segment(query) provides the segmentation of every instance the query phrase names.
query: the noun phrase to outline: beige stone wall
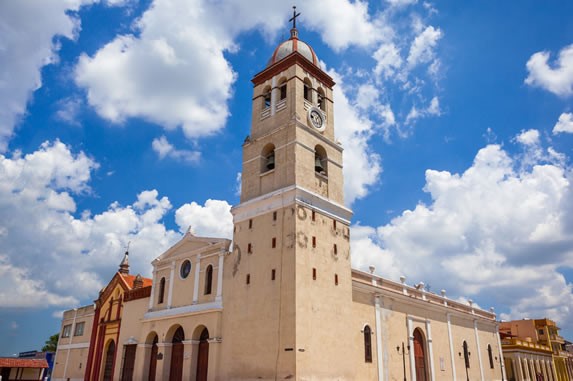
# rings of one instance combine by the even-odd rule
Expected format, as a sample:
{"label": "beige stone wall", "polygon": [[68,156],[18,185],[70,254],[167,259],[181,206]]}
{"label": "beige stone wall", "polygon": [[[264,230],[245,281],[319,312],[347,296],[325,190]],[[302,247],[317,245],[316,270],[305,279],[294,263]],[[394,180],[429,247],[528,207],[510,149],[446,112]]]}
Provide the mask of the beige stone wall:
{"label": "beige stone wall", "polygon": [[221,325],[221,311],[204,311],[200,313],[181,315],[165,318],[142,319],[140,326],[140,331],[137,337],[138,346],[136,352],[136,358],[134,380],[147,379],[149,368],[149,360],[151,352],[151,345],[154,335],[158,336],[159,353],[163,354],[163,360],[157,360],[157,367],[156,380],[169,380],[171,341],[176,330],[180,325],[185,333],[183,371],[183,380],[193,380],[196,373],[197,363],[198,341],[203,328],[208,328],[210,340],[209,349],[209,364],[208,375],[210,380],[218,378],[218,370],[221,366],[221,345],[220,340],[222,336]]}
{"label": "beige stone wall", "polygon": [[[147,312],[148,308],[149,298],[143,298],[123,303],[122,320],[119,337],[116,349],[116,356],[114,374],[114,380],[120,380],[124,363],[125,345],[132,344],[140,344],[143,315]],[[145,349],[143,348],[137,348],[136,353],[136,359],[139,351]],[[140,368],[143,364],[139,364]],[[139,378],[133,378],[136,380]]]}
{"label": "beige stone wall", "polygon": [[[272,210],[249,219],[235,223],[234,247],[231,255],[226,257],[224,262],[223,303],[224,307],[222,352],[223,358],[234,360],[223,362],[221,370],[221,379],[274,379],[276,373],[281,379],[295,375],[296,344],[294,331],[295,327],[295,250],[296,240],[294,207],[289,207],[284,209]],[[272,249],[272,238],[276,238],[276,247]],[[273,211],[277,211],[277,219],[273,219]],[[271,279],[273,268],[275,272],[275,280]],[[248,275],[251,284],[246,284]],[[249,243],[252,249],[249,254]]]}
{"label": "beige stone wall", "polygon": [[[94,317],[94,305],[90,305],[70,310],[64,312],[60,331],[60,335],[52,376],[52,380],[83,379],[85,372]],[[84,324],[83,335],[75,335],[76,326],[82,323]],[[63,328],[68,325],[70,326],[70,337],[62,337]]]}

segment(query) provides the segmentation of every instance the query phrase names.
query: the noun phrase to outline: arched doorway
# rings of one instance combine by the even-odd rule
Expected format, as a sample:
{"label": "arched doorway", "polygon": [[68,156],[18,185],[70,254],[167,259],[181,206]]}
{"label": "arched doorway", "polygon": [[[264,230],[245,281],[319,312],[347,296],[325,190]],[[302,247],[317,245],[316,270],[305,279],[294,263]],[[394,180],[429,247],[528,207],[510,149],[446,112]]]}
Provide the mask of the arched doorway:
{"label": "arched doorway", "polygon": [[116,347],[115,343],[112,339],[109,343],[106,351],[104,367],[103,381],[112,381],[113,375],[113,364],[115,355],[115,351]]}
{"label": "arched doorway", "polygon": [[416,328],[414,331],[414,353],[415,363],[416,381],[427,381],[427,376],[425,356],[425,343],[423,335],[420,329]]}
{"label": "arched doorway", "polygon": [[173,336],[172,343],[170,371],[169,381],[182,381],[183,360],[184,346],[182,342],[185,340],[183,328],[179,327],[175,332]]}
{"label": "arched doorway", "polygon": [[208,369],[209,344],[208,342],[209,336],[209,331],[205,327],[201,333],[198,352],[197,362],[197,366],[196,381],[207,381]]}
{"label": "arched doorway", "polygon": [[158,337],[155,333],[152,343],[150,358],[149,363],[148,381],[155,381],[157,364],[158,344],[157,346],[158,341]]}

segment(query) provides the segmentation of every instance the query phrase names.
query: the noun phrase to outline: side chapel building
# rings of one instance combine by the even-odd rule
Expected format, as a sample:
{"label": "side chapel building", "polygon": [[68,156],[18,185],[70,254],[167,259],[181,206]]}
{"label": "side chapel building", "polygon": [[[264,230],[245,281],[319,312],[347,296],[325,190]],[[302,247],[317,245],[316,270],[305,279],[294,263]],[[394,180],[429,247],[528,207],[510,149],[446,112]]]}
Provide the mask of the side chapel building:
{"label": "side chapel building", "polygon": [[[240,203],[232,208],[234,222],[233,245],[228,239],[197,237],[188,231],[181,240],[153,261],[152,286],[123,285],[124,274],[119,272],[102,292],[92,322],[85,324],[92,327],[87,357],[81,360],[71,352],[81,349],[68,346],[58,350],[54,380],[198,380],[413,380],[417,381],[458,380],[505,380],[498,329],[494,313],[448,299],[444,291],[439,295],[425,291],[423,283],[413,286],[374,275],[374,268],[368,273],[351,268],[350,237],[351,210],[344,206],[342,145],[335,138],[333,91],[334,81],[320,66],[314,50],[300,39],[294,22],[290,38],[277,47],[266,67],[253,78],[252,124],[250,134],[244,141],[242,180]],[[78,372],[65,374],[64,367]]]}

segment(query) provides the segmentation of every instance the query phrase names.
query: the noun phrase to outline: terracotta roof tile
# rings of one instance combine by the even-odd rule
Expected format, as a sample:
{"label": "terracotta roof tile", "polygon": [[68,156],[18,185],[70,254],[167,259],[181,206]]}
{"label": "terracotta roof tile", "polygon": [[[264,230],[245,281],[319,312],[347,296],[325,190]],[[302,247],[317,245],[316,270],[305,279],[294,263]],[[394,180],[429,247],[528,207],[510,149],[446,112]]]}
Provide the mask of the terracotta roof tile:
{"label": "terracotta roof tile", "polygon": [[[136,277],[136,275],[126,274],[121,274],[121,275],[124,279],[130,288],[133,288],[133,284]],[[143,283],[143,287],[151,286],[152,284],[152,279],[142,277]]]}
{"label": "terracotta roof tile", "polygon": [[34,359],[12,358],[0,358],[0,367],[11,368],[48,368],[48,362],[44,359]]}

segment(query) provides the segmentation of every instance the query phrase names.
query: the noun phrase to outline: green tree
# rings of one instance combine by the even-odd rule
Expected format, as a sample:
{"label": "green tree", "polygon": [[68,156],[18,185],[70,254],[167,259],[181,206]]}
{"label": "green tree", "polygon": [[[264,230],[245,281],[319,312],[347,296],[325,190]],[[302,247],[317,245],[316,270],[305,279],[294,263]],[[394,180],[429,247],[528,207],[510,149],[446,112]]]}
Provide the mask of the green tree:
{"label": "green tree", "polygon": [[59,333],[57,333],[53,335],[49,337],[49,338],[45,343],[45,344],[42,348],[43,353],[44,352],[54,352],[56,351],[59,338]]}

